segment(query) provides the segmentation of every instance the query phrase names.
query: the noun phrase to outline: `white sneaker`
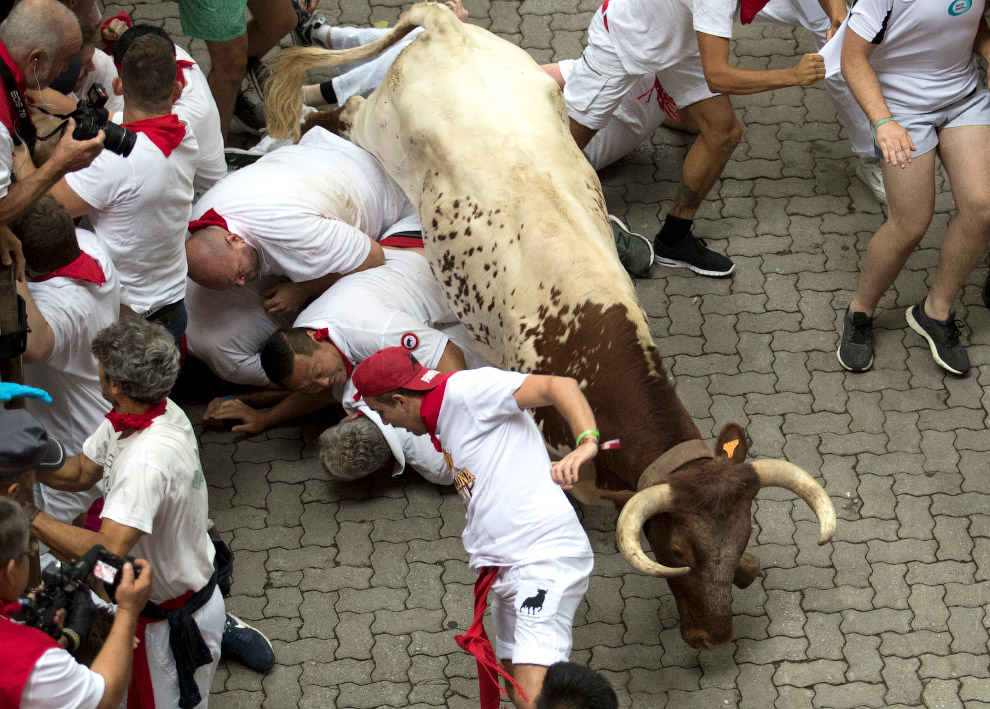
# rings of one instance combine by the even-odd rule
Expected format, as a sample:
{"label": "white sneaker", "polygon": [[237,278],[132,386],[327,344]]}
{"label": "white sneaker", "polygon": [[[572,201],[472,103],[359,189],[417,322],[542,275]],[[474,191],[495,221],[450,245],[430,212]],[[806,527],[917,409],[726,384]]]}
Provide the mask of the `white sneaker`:
{"label": "white sneaker", "polygon": [[883,204],[887,204],[887,200],[882,175],[881,164],[879,160],[875,161],[870,161],[863,159],[859,159],[856,168],[856,173],[859,178],[872,192],[877,200]]}

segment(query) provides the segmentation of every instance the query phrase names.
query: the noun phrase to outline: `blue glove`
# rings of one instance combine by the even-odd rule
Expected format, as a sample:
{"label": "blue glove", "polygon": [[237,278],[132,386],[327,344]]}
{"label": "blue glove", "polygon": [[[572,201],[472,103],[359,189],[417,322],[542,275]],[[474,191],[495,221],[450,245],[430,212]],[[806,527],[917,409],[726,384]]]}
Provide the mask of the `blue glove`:
{"label": "blue glove", "polygon": [[47,403],[51,403],[53,398],[44,390],[37,388],[9,382],[0,382],[0,401],[7,402],[15,398],[28,397],[39,399]]}

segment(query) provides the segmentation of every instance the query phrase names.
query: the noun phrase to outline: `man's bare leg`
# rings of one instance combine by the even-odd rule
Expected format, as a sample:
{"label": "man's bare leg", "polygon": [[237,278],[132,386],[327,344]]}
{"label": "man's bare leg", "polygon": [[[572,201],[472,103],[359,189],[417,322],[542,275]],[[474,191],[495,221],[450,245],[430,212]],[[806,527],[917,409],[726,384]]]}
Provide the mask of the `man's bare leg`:
{"label": "man's bare leg", "polygon": [[251,12],[252,18],[248,23],[246,36],[248,41],[247,57],[262,58],[284,37],[296,27],[297,17],[290,0],[248,0],[248,6]]}
{"label": "man's bare leg", "polygon": [[934,212],[934,170],[935,150],[913,157],[913,161],[902,168],[883,164],[883,177],[888,199],[888,218],[871,239],[861,266],[856,293],[849,307],[850,312],[861,312],[873,318],[879,300],[892,284],[910,255],[927,230]]}
{"label": "man's bare leg", "polygon": [[226,144],[229,125],[233,116],[236,98],[246,71],[248,54],[248,39],[246,34],[226,42],[206,42],[211,62],[211,66],[207,80],[218,109],[223,137]]}
{"label": "man's bare leg", "polygon": [[990,237],[990,126],[965,126],[948,128],[940,132],[938,151],[950,180],[951,189],[957,212],[948,227],[942,246],[933,284],[925,305],[925,314],[937,320],[948,319],[961,289],[986,252]]}
{"label": "man's bare leg", "polygon": [[569,124],[571,133],[575,140],[579,148],[583,150],[587,146],[598,131],[587,127],[577,122],[573,118],[569,118]]}
{"label": "man's bare leg", "polygon": [[540,694],[548,667],[540,665],[524,664],[514,665],[510,660],[501,660],[500,662],[521,688],[528,701],[523,701],[519,694],[509,682],[505,683],[508,694],[516,709],[535,709],[537,696]]}

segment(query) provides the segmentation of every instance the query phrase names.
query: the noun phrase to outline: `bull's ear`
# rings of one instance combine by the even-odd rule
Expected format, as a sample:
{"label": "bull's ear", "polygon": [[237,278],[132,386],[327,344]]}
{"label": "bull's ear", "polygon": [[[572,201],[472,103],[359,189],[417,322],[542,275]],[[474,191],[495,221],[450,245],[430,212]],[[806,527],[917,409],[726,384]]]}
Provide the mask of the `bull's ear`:
{"label": "bull's ear", "polygon": [[720,433],[715,445],[715,453],[716,457],[728,457],[736,463],[742,463],[746,458],[748,451],[748,444],[745,431],[738,423],[730,423],[725,426]]}

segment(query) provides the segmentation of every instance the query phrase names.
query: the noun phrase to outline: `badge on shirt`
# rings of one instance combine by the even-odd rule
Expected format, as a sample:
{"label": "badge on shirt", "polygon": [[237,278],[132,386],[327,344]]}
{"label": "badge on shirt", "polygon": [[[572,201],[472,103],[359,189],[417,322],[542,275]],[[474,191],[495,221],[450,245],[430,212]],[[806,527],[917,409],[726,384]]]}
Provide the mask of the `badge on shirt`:
{"label": "badge on shirt", "polygon": [[413,351],[419,346],[419,338],[414,332],[406,332],[401,337],[401,345],[408,350]]}
{"label": "badge on shirt", "polygon": [[535,594],[525,599],[522,603],[519,609],[520,613],[524,613],[528,615],[535,615],[542,612],[548,589],[542,588],[537,588]]}
{"label": "badge on shirt", "polygon": [[972,7],[972,0],[952,0],[948,8],[948,14],[955,17],[965,13]]}

